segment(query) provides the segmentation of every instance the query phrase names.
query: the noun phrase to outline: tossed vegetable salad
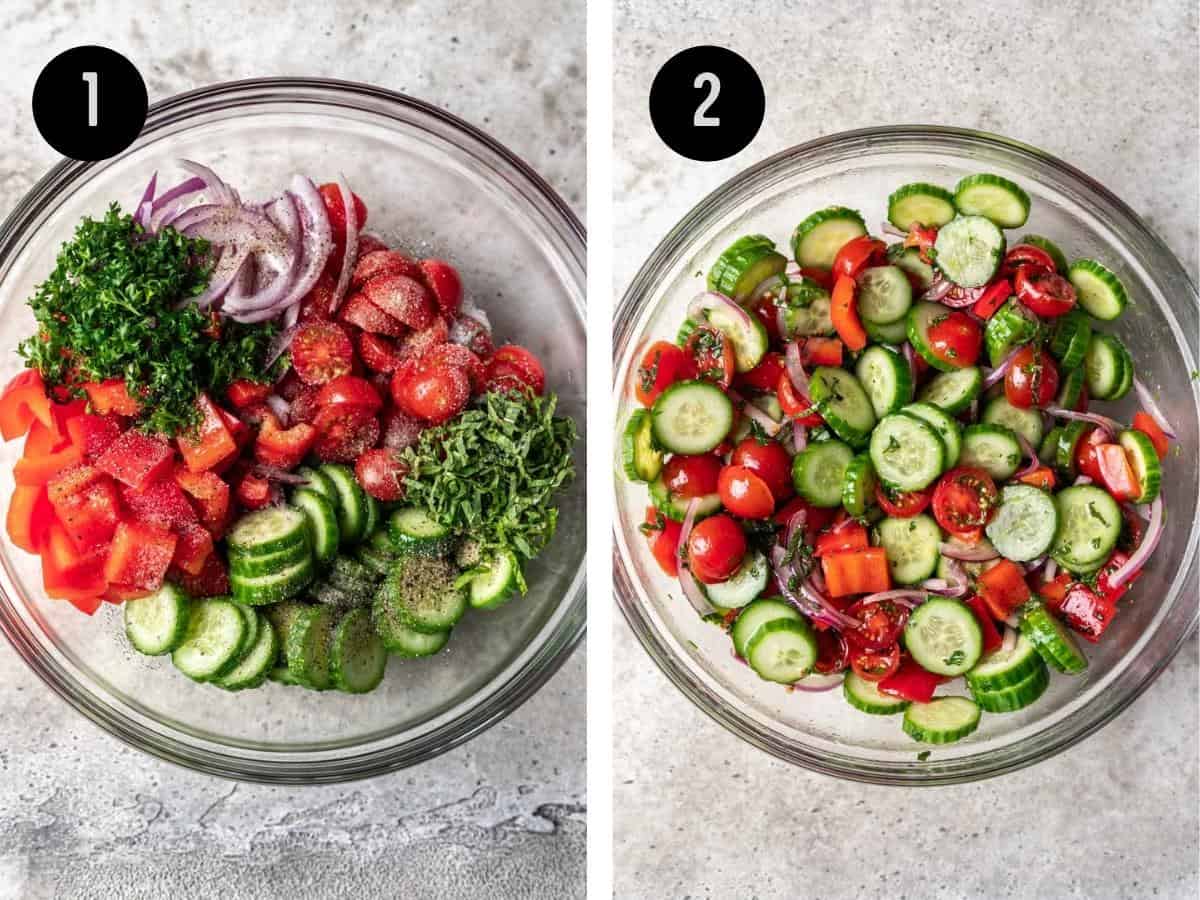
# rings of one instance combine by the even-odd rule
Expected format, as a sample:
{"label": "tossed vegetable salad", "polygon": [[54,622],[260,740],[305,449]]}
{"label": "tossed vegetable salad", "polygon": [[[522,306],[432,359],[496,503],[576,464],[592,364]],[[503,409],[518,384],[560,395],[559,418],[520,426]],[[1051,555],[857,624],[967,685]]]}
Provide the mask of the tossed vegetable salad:
{"label": "tossed vegetable salad", "polygon": [[467,301],[455,267],[439,259],[415,259],[362,232],[368,209],[343,180],[318,187],[302,174],[267,202],[249,203],[208,168],[184,161],[189,178],[161,194],[154,175],[132,215],[112,205],[101,220],[84,219],[30,302],[39,327],[19,348],[27,365],[0,394],[0,434],[25,441],[6,518],[12,543],[40,557],[44,592],[92,615],[104,602],[123,604],[124,634],[143,655],[166,655],[186,676],[234,691],[273,681],[361,694],[380,684],[390,655],[417,658],[438,653],[467,609],[493,609],[526,589],[522,567],[545,548],[556,526],[555,494],[573,475],[574,423],[558,416],[538,358],[518,345],[494,346],[486,312]]}
{"label": "tossed vegetable salad", "polygon": [[[647,484],[651,500],[642,529],[660,566],[678,581],[697,613],[729,633],[735,655],[763,679],[807,692],[841,688],[849,705],[869,714],[903,714],[903,730],[919,742],[948,743],[973,733],[983,713],[1010,713],[1035,703],[1049,685],[1049,669],[1076,675],[1089,664],[1076,639],[1099,642],[1158,543],[1163,529],[1162,464],[1174,436],[1114,327],[1129,299],[1120,278],[1099,260],[1068,260],[1050,239],[1029,233],[1013,244],[1004,231],[1026,225],[1031,200],[1017,184],[993,174],[965,177],[953,191],[925,183],[902,185],[887,200],[886,242],[870,235],[860,212],[835,206],[807,216],[791,235],[791,260],[764,234],[741,237],[716,258],[673,343],[659,340],[647,348],[635,375],[636,409],[623,428],[622,461],[627,479]],[[1128,426],[1091,409],[1097,402],[1120,400],[1133,390],[1143,406]]]}

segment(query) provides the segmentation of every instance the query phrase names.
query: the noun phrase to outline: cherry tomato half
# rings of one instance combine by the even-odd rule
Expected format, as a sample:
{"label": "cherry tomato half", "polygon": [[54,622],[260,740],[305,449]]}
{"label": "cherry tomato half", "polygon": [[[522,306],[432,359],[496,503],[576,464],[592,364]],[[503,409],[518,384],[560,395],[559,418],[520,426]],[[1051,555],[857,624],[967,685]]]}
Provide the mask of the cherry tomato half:
{"label": "cherry tomato half", "polygon": [[809,400],[795,390],[789,376],[785,370],[781,375],[777,385],[777,397],[784,415],[803,426],[814,427],[824,423],[823,419]]}
{"label": "cherry tomato half", "polygon": [[316,404],[321,407],[341,404],[366,407],[373,413],[378,411],[382,406],[382,400],[374,386],[364,378],[351,375],[344,375],[331,380],[322,387],[315,398]]}
{"label": "cherry tomato half", "polygon": [[989,474],[981,469],[970,467],[959,467],[944,474],[938,482],[933,494],[932,507],[934,518],[941,527],[952,534],[974,536],[978,530],[987,524],[998,502],[998,494],[995,484]]}
{"label": "cherry tomato half", "polygon": [[1074,456],[1075,467],[1079,474],[1085,475],[1097,482],[1103,480],[1097,455],[1096,448],[1106,442],[1105,434],[1098,428],[1090,428],[1082,434],[1076,445]]}
{"label": "cherry tomato half", "polygon": [[320,385],[351,372],[354,359],[354,350],[349,336],[341,326],[328,322],[314,321],[302,326],[295,335],[290,346],[292,364],[301,381],[311,385]]}
{"label": "cherry tomato half", "polygon": [[890,649],[880,652],[864,649],[852,651],[850,658],[851,669],[863,680],[875,682],[881,681],[891,675],[900,667],[900,649],[898,644],[893,644]]}
{"label": "cherry tomato half", "polygon": [[1074,286],[1065,278],[1052,271],[1045,271],[1027,266],[1022,266],[1016,270],[1014,278],[1014,291],[1019,301],[1037,315],[1048,318],[1064,315],[1075,307],[1077,298]]}
{"label": "cherry tomato half", "polygon": [[654,506],[647,507],[645,523],[639,528],[649,541],[652,553],[661,568],[670,576],[677,576],[679,559],[679,540],[681,533],[681,524],[667,518]]}
{"label": "cherry tomato half", "polygon": [[782,445],[775,441],[760,443],[756,437],[746,437],[734,448],[730,461],[732,465],[745,467],[759,476],[766,484],[776,502],[790,498],[794,492],[791,470],[793,461]]}
{"label": "cherry tomato half", "polygon": [[772,352],[766,354],[758,365],[749,371],[735,376],[735,383],[740,387],[747,387],[762,392],[774,392],[777,387],[780,375],[786,372],[786,368],[783,356],[779,353]]}
{"label": "cherry tomato half", "polygon": [[1036,272],[1057,273],[1057,268],[1052,257],[1041,248],[1028,244],[1019,244],[1010,248],[1006,254],[1001,268],[1007,272],[1015,274],[1019,268],[1028,268],[1030,275]]}
{"label": "cherry tomato half", "polygon": [[820,674],[833,674],[844,671],[849,664],[849,645],[843,636],[835,630],[829,629],[816,632],[818,651],[818,656],[813,669]]}
{"label": "cherry tomato half", "polygon": [[700,455],[687,455],[677,454],[669,459],[663,469],[662,478],[671,495],[676,498],[688,499],[718,492],[718,481],[723,464],[717,456],[708,454]]}
{"label": "cherry tomato half", "polygon": [[647,350],[636,373],[635,384],[635,391],[638,401],[647,407],[652,406],[657,397],[673,383],[695,377],[695,369],[686,353],[676,345],[665,341],[657,341]]}
{"label": "cherry tomato half", "polygon": [[720,514],[707,518],[695,525],[688,537],[687,552],[692,571],[699,580],[707,584],[713,584],[725,581],[738,569],[745,555],[747,547],[745,535],[740,526],[729,516]]}
{"label": "cherry tomato half", "polygon": [[732,381],[735,369],[734,349],[731,340],[717,329],[706,326],[700,326],[689,336],[684,352],[689,356],[699,378],[716,384],[723,388],[728,387]]}
{"label": "cherry tomato half", "polygon": [[380,437],[380,427],[377,417],[370,409],[359,406],[338,404],[321,408],[314,422],[318,435],[314,448],[316,456],[324,461],[354,463],[361,454],[375,445]]}
{"label": "cherry tomato half", "polygon": [[933,492],[928,488],[920,491],[900,492],[893,492],[877,483],[875,489],[875,498],[881,509],[889,516],[895,518],[906,518],[913,517],[924,511],[931,501]]}
{"label": "cherry tomato half", "polygon": [[844,634],[852,647],[883,651],[896,644],[908,620],[908,610],[904,607],[886,600],[882,601],[868,601],[864,599],[854,603],[846,610],[846,614],[858,619],[862,623],[857,630],[849,630]]}
{"label": "cherry tomato half", "polygon": [[868,235],[863,235],[848,241],[838,252],[831,267],[834,278],[842,276],[856,278],[868,265],[875,264],[880,265],[886,263],[886,246],[883,242]]}
{"label": "cherry tomato half", "polygon": [[383,448],[369,449],[357,458],[355,465],[355,473],[357,481],[366,493],[378,500],[388,502],[403,500],[405,493],[404,478],[408,475],[409,468],[400,458],[398,451]]}
{"label": "cherry tomato half", "polygon": [[737,516],[748,519],[764,519],[770,517],[774,509],[775,502],[767,483],[750,469],[744,466],[730,465],[722,469],[718,482],[718,490],[723,506]]}
{"label": "cherry tomato half", "polygon": [[934,355],[946,363],[957,368],[963,368],[974,365],[978,360],[983,344],[982,332],[978,324],[962,311],[949,311],[936,317],[928,330],[928,337],[930,348]]}
{"label": "cherry tomato half", "polygon": [[1019,408],[1042,407],[1053,402],[1058,390],[1059,380],[1057,366],[1053,358],[1047,351],[1026,345],[1015,353],[1005,376],[1005,395],[1009,403]]}
{"label": "cherry tomato half", "polygon": [[392,384],[392,392],[397,405],[408,414],[433,424],[442,424],[463,410],[470,398],[471,388],[469,376],[461,366],[439,365],[413,372],[402,369],[397,372]]}
{"label": "cherry tomato half", "polygon": [[542,365],[536,356],[530,351],[518,345],[509,344],[496,349],[491,361],[494,364],[506,364],[518,370],[521,380],[537,394],[541,395],[545,389],[545,373]]}

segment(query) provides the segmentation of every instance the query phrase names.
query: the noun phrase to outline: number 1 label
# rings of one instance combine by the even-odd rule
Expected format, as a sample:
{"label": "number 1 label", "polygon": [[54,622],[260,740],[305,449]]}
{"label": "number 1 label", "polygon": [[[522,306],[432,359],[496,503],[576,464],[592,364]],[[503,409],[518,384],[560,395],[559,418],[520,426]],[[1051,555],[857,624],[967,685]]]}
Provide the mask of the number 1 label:
{"label": "number 1 label", "polygon": [[96,127],[98,124],[98,72],[90,71],[82,73],[82,80],[88,84],[88,119],[87,123],[89,127]]}

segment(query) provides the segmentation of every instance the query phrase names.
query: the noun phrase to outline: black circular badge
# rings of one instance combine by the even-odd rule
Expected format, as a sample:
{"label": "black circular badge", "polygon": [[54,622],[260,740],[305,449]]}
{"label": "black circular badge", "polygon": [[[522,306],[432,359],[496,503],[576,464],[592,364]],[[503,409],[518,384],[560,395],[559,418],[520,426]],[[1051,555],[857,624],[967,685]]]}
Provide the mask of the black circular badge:
{"label": "black circular badge", "polygon": [[705,45],[690,48],[677,53],[659,70],[651,86],[649,104],[651,120],[658,135],[675,152],[691,160],[712,161],[725,159],[744,149],[756,135],[764,119],[765,101],[763,86],[753,67],[741,55],[722,47]]}
{"label": "black circular badge", "polygon": [[129,60],[113,50],[99,46],[78,46],[63,52],[48,63],[39,75],[34,88],[32,106],[35,124],[42,136],[55,150],[72,159],[91,161],[107,159],[121,152],[135,140],[144,125],[148,106],[147,90],[139,72]]}

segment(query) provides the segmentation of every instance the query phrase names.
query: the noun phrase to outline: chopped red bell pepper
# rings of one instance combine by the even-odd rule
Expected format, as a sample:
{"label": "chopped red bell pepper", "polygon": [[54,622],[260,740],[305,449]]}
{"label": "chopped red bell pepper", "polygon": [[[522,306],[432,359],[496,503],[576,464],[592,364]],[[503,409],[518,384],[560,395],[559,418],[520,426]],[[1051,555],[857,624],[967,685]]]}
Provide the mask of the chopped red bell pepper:
{"label": "chopped red bell pepper", "polygon": [[97,547],[82,553],[78,551],[66,529],[55,521],[50,527],[46,546],[42,559],[43,584],[48,596],[63,599],[98,597],[105,591],[106,583],[103,572],[106,553],[106,547]]}
{"label": "chopped red bell pepper", "polygon": [[980,574],[976,580],[978,595],[983,599],[995,620],[1005,620],[1030,598],[1031,593],[1025,580],[1023,568],[1010,560],[1001,559],[996,565]]}
{"label": "chopped red bell pepper", "polygon": [[199,575],[203,570],[208,558],[214,551],[214,544],[212,536],[207,530],[196,522],[182,524],[174,528],[177,538],[172,565],[191,575]]}
{"label": "chopped red bell pepper", "polygon": [[1130,555],[1120,550],[1115,550],[1105,564],[1097,573],[1096,588],[1103,596],[1115,604],[1126,594],[1134,582],[1141,577],[1143,573],[1140,569],[1136,571],[1124,581],[1120,587],[1113,587],[1110,582],[1111,576],[1128,561]]}
{"label": "chopped red bell pepper", "polygon": [[217,539],[223,534],[229,519],[231,491],[228,483],[214,472],[192,472],[183,466],[177,466],[174,475],[176,482],[190,498],[202,524]]}
{"label": "chopped red bell pepper", "polygon": [[121,604],[127,600],[138,599],[148,596],[155,591],[150,589],[118,584],[109,584],[102,597],[104,601],[116,604]]}
{"label": "chopped red bell pepper", "polygon": [[816,537],[814,556],[820,557],[839,552],[868,549],[869,545],[869,540],[866,527],[857,522],[849,522],[825,531]]}
{"label": "chopped red bell pepper", "polygon": [[272,392],[272,385],[268,383],[261,383],[242,379],[233,382],[227,390],[226,395],[231,405],[237,410],[264,403],[266,399]]}
{"label": "chopped red bell pepper", "polygon": [[54,424],[54,430],[63,444],[71,438],[68,429],[69,424],[73,419],[86,413],[88,404],[85,399],[76,399],[65,402],[51,404],[51,413]]}
{"label": "chopped red bell pepper", "polygon": [[1053,470],[1046,466],[1040,466],[1032,472],[1017,477],[1016,480],[1020,482],[1043,490],[1052,491],[1056,484],[1056,478]]}
{"label": "chopped red bell pepper", "polygon": [[908,656],[904,655],[897,670],[880,681],[877,686],[880,692],[913,702],[924,703],[930,702],[937,686],[948,681],[947,677],[928,672]]}
{"label": "chopped red bell pepper", "polygon": [[236,491],[236,497],[238,501],[244,508],[252,510],[264,508],[271,502],[271,485],[266,479],[247,473],[238,483]]}
{"label": "chopped red bell pepper", "polygon": [[140,488],[123,487],[120,494],[130,512],[130,519],[168,529],[188,524],[198,524],[198,514],[175,479],[163,479],[147,483]]}
{"label": "chopped red bell pepper", "polygon": [[169,444],[162,440],[131,429],[120,435],[97,460],[96,467],[125,484],[136,488],[165,477],[173,468],[174,452]]}
{"label": "chopped red bell pepper", "polygon": [[202,420],[192,435],[180,435],[177,439],[177,444],[187,467],[193,471],[204,471],[213,469],[237,454],[239,448],[218,407],[206,395],[201,394],[197,401],[202,413]]}
{"label": "chopped red bell pepper", "polygon": [[841,366],[843,355],[843,342],[838,338],[810,337],[803,340],[801,351],[802,358],[806,365],[813,366]]}
{"label": "chopped red bell pepper", "polygon": [[37,369],[25,369],[11,380],[0,394],[0,434],[6,442],[26,433],[35,420],[51,429],[55,428],[51,410],[51,405],[42,376]]}
{"label": "chopped red bell pepper", "polygon": [[[242,411],[242,416],[235,415],[222,408],[218,407],[218,412],[222,420],[232,436],[239,449],[243,448],[253,438],[253,431],[247,422],[250,418],[250,411],[253,407]],[[269,407],[263,406],[257,408],[269,411]]]}
{"label": "chopped red bell pepper", "polygon": [[842,275],[836,281],[832,292],[830,313],[832,323],[838,335],[849,350],[854,351],[862,350],[868,342],[868,337],[858,314],[856,303],[856,283],[853,277]]}
{"label": "chopped red bell pepper", "polygon": [[1081,583],[1075,583],[1068,588],[1060,608],[1060,613],[1070,627],[1088,641],[1097,643],[1116,613],[1116,602]]}
{"label": "chopped red bell pepper", "polygon": [[112,545],[104,570],[105,579],[108,583],[153,591],[160,587],[173,557],[177,540],[176,535],[168,530],[146,523],[123,521],[118,525],[112,540]]}
{"label": "chopped red bell pepper", "polygon": [[890,573],[884,549],[880,547],[831,553],[822,558],[822,568],[830,596],[836,597],[889,590],[891,585]]}
{"label": "chopped red bell pepper", "polygon": [[1096,459],[1102,484],[1116,500],[1131,500],[1140,495],[1140,489],[1124,448],[1118,444],[1101,444],[1095,447]]}
{"label": "chopped red bell pepper", "polygon": [[317,429],[312,425],[305,423],[298,423],[287,429],[281,428],[277,418],[272,414],[263,417],[262,425],[254,445],[254,456],[261,463],[284,469],[291,469],[298,465],[311,449],[318,437]]}
{"label": "chopped red bell pepper", "polygon": [[122,430],[120,423],[115,417],[84,413],[66,421],[66,430],[71,442],[79,448],[85,461],[92,463],[120,437]]}
{"label": "chopped red bell pepper", "polygon": [[121,507],[115,483],[108,475],[90,466],[80,464],[62,472],[48,482],[47,487],[49,501],[72,543],[79,552],[86,552],[108,543],[115,531],[121,518]]}
{"label": "chopped red bell pepper", "polygon": [[47,427],[39,421],[35,421],[31,426],[26,436],[22,454],[26,458],[33,458],[44,457],[60,450],[67,445],[68,439],[63,438],[55,429]]}
{"label": "chopped red bell pepper", "polygon": [[61,444],[55,430],[46,426],[39,421],[35,421],[30,428],[26,440],[23,455],[14,466],[14,478],[17,484],[35,485],[44,484],[65,469],[75,466],[83,461],[82,452],[69,442]]}
{"label": "chopped red bell pepper", "polygon": [[199,574],[191,575],[176,567],[170,568],[168,577],[171,581],[179,585],[191,596],[196,598],[228,595],[231,589],[227,567],[220,554],[215,552],[208,556]]}
{"label": "chopped red bell pepper", "polygon": [[13,544],[30,553],[37,554],[42,552],[47,540],[50,526],[55,520],[54,511],[49,501],[45,485],[16,485],[7,512],[7,531]]}
{"label": "chopped red bell pepper", "polygon": [[971,595],[966,602],[973,612],[979,624],[982,636],[983,650],[985,654],[1000,647],[1002,643],[1002,637],[986,604],[979,596]]}
{"label": "chopped red bell pepper", "polygon": [[984,292],[975,303],[972,309],[973,313],[980,318],[986,320],[991,318],[1013,293],[1012,284],[1006,279],[1002,279],[986,287]]}
{"label": "chopped red bell pepper", "polygon": [[1068,572],[1063,571],[1056,574],[1054,579],[1042,583],[1038,589],[1038,594],[1044,601],[1048,609],[1058,615],[1068,590],[1072,583],[1072,578]]}
{"label": "chopped red bell pepper", "polygon": [[1133,429],[1140,431],[1150,439],[1160,459],[1164,458],[1170,447],[1170,441],[1166,434],[1152,417],[1146,413],[1140,411],[1134,414],[1132,422]]}
{"label": "chopped red bell pepper", "polygon": [[82,385],[94,411],[104,415],[110,413],[126,416],[135,416],[142,410],[139,401],[129,394],[124,379],[111,379],[100,383],[90,382]]}

